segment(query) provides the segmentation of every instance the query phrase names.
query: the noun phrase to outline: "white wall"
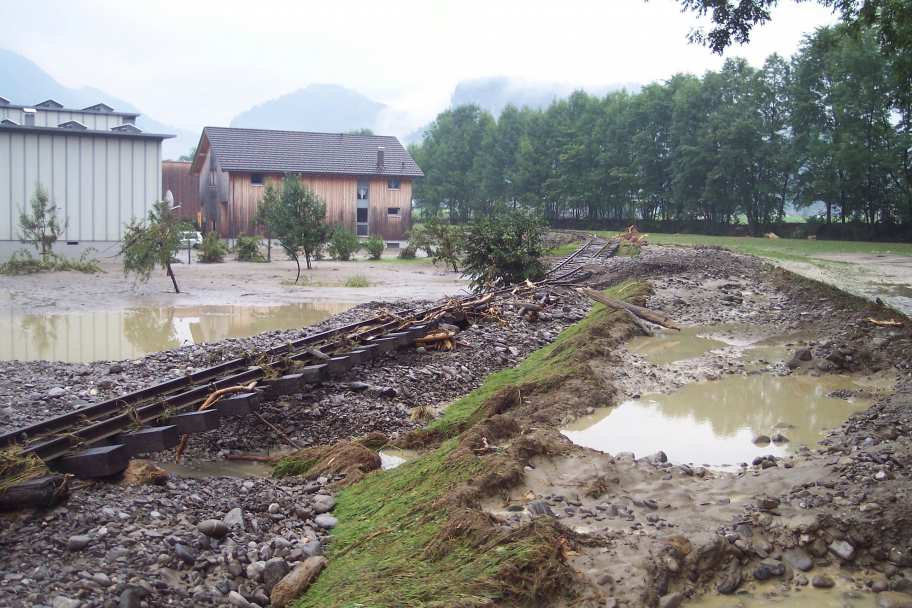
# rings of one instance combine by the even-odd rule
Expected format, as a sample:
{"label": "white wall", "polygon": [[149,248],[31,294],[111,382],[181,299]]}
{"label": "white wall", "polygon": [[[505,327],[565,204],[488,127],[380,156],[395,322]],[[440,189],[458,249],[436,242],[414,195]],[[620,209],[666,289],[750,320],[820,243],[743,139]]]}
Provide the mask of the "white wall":
{"label": "white wall", "polygon": [[124,225],[133,218],[144,218],[154,201],[161,200],[161,140],[150,138],[115,136],[91,136],[69,131],[59,133],[17,132],[15,128],[0,129],[0,241],[18,241],[18,213],[30,200],[38,183],[42,184],[58,207],[58,214],[67,221],[66,232],[60,241],[116,241],[122,238]]}

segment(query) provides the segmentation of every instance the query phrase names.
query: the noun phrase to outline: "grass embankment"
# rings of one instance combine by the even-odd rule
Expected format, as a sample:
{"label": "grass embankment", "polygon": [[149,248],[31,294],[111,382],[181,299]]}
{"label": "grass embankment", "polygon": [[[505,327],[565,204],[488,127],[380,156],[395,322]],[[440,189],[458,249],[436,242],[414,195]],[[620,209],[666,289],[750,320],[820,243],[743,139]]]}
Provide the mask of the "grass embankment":
{"label": "grass embankment", "polygon": [[[504,408],[504,394],[533,393],[537,388],[559,386],[589,361],[592,344],[606,338],[619,313],[597,305],[586,319],[566,329],[555,342],[533,353],[516,367],[491,374],[480,388],[449,405],[443,416],[419,434],[422,442],[438,446],[423,456],[389,471],[376,471],[340,493],[334,515],[339,519],[328,554],[329,566],[296,606],[300,608],[324,607],[448,607],[537,605],[565,591],[573,577],[562,556],[572,534],[551,520],[537,520],[513,530],[503,530],[477,506],[480,498],[497,494],[521,481],[523,461],[537,452],[521,417]],[[614,297],[631,297],[645,293],[643,284],[627,282],[608,291]],[[493,451],[478,448],[488,443],[510,445]]]}

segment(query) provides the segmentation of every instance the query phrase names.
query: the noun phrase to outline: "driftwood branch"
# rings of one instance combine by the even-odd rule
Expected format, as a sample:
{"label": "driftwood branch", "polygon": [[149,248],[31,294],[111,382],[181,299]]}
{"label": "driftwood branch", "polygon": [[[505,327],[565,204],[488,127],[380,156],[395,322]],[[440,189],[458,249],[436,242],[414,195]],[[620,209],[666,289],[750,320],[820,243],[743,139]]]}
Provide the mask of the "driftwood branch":
{"label": "driftwood branch", "polygon": [[0,492],[0,511],[15,510],[25,508],[43,508],[53,506],[67,497],[69,493],[68,477],[60,474],[51,475],[30,480],[12,486]]}
{"label": "driftwood branch", "polygon": [[642,307],[608,297],[603,294],[588,288],[583,288],[579,290],[585,295],[597,302],[614,309],[625,310],[639,318],[673,330],[680,330],[681,328],[665,315]]}

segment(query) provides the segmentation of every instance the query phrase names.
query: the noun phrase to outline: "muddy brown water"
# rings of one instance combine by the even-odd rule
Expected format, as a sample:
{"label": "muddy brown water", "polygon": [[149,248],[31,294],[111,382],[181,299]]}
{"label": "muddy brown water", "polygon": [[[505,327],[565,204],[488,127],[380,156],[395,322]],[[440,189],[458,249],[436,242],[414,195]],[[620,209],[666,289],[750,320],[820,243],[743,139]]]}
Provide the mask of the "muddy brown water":
{"label": "muddy brown water", "polygon": [[269,463],[249,461],[219,460],[215,461],[194,461],[186,463],[162,462],[156,464],[168,472],[181,477],[203,479],[218,477],[244,478],[255,477],[267,478],[272,476],[273,465]]}
{"label": "muddy brown water", "polygon": [[8,314],[0,318],[0,360],[46,360],[79,363],[103,360],[119,360],[139,357],[154,352],[233,337],[249,337],[266,331],[298,328],[308,326],[349,309],[352,305],[327,301],[274,306],[234,306],[208,305],[188,307],[150,307],[111,311],[78,312],[58,314]]}
{"label": "muddy brown water", "polygon": [[[667,394],[649,394],[623,402],[615,407],[601,408],[566,427],[562,432],[576,444],[610,453],[633,452],[638,458],[662,450],[672,462],[722,467],[748,463],[756,456],[770,454],[782,457],[794,452],[802,445],[813,447],[824,435],[824,431],[838,426],[853,413],[869,407],[871,400],[859,398],[840,399],[828,396],[833,391],[865,388],[855,379],[845,376],[778,376],[769,374],[727,376],[719,380],[693,383]],[[753,439],[759,435],[771,436],[778,431],[788,438],[789,442],[755,445]]]}
{"label": "muddy brown water", "polygon": [[875,594],[835,589],[826,590],[820,589],[807,589],[802,591],[793,591],[780,595],[775,595],[760,593],[743,593],[733,596],[711,595],[684,603],[689,608],[762,608],[766,607],[781,608],[875,608],[878,604]]}

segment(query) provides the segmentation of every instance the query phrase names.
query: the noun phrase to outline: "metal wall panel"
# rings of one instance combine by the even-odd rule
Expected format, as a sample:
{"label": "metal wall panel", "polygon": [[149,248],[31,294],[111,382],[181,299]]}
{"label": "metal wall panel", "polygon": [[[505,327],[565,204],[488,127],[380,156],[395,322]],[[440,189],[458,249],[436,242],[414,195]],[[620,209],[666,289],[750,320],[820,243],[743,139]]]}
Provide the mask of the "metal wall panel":
{"label": "metal wall panel", "polygon": [[66,231],[61,240],[78,241],[116,241],[122,238],[124,224],[133,218],[140,219],[146,216],[153,202],[161,199],[161,142],[152,139],[79,135],[79,131],[60,133],[24,133],[3,129],[0,133],[0,241],[18,241],[18,213],[29,202],[38,183],[42,184],[56,204],[61,218],[66,220]]}

